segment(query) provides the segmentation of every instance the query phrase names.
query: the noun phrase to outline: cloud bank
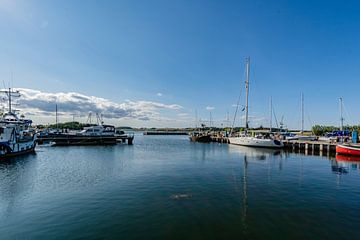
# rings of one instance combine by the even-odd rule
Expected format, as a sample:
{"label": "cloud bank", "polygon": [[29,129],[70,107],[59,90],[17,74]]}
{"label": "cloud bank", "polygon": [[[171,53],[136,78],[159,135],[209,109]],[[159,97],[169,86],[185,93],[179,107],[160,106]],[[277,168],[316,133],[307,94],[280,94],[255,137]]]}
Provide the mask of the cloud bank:
{"label": "cloud bank", "polygon": [[21,94],[21,98],[19,99],[20,109],[27,115],[47,116],[54,115],[56,103],[58,106],[58,112],[63,115],[69,115],[77,114],[75,115],[85,116],[90,112],[102,114],[102,116],[106,118],[129,119],[134,119],[148,121],[146,120],[158,119],[161,110],[171,110],[176,111],[182,109],[182,106],[175,104],[166,104],[158,102],[146,101],[133,101],[127,100],[121,103],[117,103],[104,98],[86,95],[74,92],[70,92],[66,93],[62,92],[58,93],[50,93],[32,89],[18,88]]}

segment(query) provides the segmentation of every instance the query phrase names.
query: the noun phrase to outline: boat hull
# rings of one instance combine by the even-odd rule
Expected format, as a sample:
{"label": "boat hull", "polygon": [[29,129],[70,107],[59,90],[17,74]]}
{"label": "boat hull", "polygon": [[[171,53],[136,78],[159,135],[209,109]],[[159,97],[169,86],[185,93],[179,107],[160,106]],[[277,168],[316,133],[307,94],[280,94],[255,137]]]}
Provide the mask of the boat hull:
{"label": "boat hull", "polygon": [[229,140],[230,144],[245,146],[252,147],[272,148],[283,148],[284,146],[283,142],[277,140],[269,139],[260,139],[253,137],[230,137]]}
{"label": "boat hull", "polygon": [[63,137],[58,137],[51,139],[52,145],[55,146],[62,146],[81,145],[116,145],[118,141],[118,137],[114,136],[86,136],[61,136]]}
{"label": "boat hull", "polygon": [[1,154],[0,156],[0,160],[7,159],[9,158],[18,156],[27,154],[34,153],[35,151],[35,146],[34,146],[30,148],[25,150],[16,152],[12,152],[4,154]]}
{"label": "boat hull", "polygon": [[340,144],[342,145],[336,145],[336,153],[341,155],[358,156],[360,157],[360,145]]}
{"label": "boat hull", "polygon": [[200,142],[207,143],[211,142],[211,138],[210,135],[205,135],[201,136],[191,136],[190,139],[191,141],[196,142]]}

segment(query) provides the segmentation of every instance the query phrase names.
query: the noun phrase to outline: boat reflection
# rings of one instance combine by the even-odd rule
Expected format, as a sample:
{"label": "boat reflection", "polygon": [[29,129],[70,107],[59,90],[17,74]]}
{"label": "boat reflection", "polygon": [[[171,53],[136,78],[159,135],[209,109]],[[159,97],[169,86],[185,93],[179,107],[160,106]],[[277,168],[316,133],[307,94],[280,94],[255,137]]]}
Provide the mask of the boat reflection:
{"label": "boat reflection", "polygon": [[278,156],[282,157],[282,156],[287,153],[283,150],[278,149],[260,148],[249,147],[243,146],[233,145],[229,145],[229,152],[232,153],[241,153],[245,155],[248,159],[248,160],[252,159],[259,160],[265,160],[273,156]]}
{"label": "boat reflection", "polygon": [[355,163],[360,164],[360,157],[352,156],[340,155],[336,155],[336,161],[341,162]]}
{"label": "boat reflection", "polygon": [[27,194],[32,190],[33,184],[31,180],[37,173],[37,160],[35,162],[36,154],[35,152],[27,155],[15,156],[14,158],[2,160],[0,162],[0,178],[2,182],[0,186],[0,202],[6,203],[0,206],[0,214],[7,215],[11,215],[13,211],[14,206],[16,206],[23,198]]}
{"label": "boat reflection", "polygon": [[336,160],[334,160],[332,161],[332,165],[331,167],[333,172],[339,174],[346,174],[350,172],[352,170],[360,170],[360,157],[347,156],[341,155],[336,155]]}

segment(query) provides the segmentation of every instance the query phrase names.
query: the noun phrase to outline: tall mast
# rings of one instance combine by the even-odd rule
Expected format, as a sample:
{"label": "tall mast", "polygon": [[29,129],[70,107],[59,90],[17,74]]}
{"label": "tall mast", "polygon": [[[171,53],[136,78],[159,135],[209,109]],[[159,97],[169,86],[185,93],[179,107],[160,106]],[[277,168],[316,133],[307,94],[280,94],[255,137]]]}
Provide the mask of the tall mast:
{"label": "tall mast", "polygon": [[249,83],[250,61],[250,57],[247,57],[246,60],[246,79],[245,83],[246,91],[246,98],[245,115],[245,129],[247,130],[249,126],[248,125],[248,112],[249,96]]}
{"label": "tall mast", "polygon": [[343,131],[343,125],[344,121],[343,114],[343,98],[341,97],[339,98],[340,110],[340,130]]}
{"label": "tall mast", "polygon": [[197,130],[198,126],[198,116],[197,109],[195,109],[195,127]]}
{"label": "tall mast", "polygon": [[12,97],[20,97],[20,95],[19,91],[15,91],[10,88],[8,89],[0,90],[0,92],[6,94],[8,98],[8,112],[11,113],[12,113]]}
{"label": "tall mast", "polygon": [[301,93],[301,133],[303,133],[304,129],[304,95],[305,94]]}
{"label": "tall mast", "polygon": [[56,110],[55,108],[56,112],[56,116],[55,114],[56,120],[56,129],[58,129],[58,107],[56,103]]}
{"label": "tall mast", "polygon": [[269,123],[270,127],[269,125],[269,130],[271,133],[272,129],[272,97],[270,97],[270,118],[269,122],[270,121]]}
{"label": "tall mast", "polygon": [[9,106],[9,112],[10,114],[12,110],[11,107],[11,88],[9,88],[8,95],[8,100],[9,104],[8,102]]}

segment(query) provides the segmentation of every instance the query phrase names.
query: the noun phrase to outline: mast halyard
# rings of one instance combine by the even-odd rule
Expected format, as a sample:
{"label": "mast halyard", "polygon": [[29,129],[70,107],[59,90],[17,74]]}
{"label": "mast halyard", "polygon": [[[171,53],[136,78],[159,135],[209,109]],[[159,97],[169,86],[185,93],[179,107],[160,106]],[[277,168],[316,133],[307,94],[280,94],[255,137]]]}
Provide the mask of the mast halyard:
{"label": "mast halyard", "polygon": [[246,98],[245,115],[245,130],[247,131],[249,127],[248,122],[249,124],[248,117],[248,113],[249,95],[249,83],[250,65],[250,57],[247,57],[246,60],[246,79],[245,83],[246,93]]}

